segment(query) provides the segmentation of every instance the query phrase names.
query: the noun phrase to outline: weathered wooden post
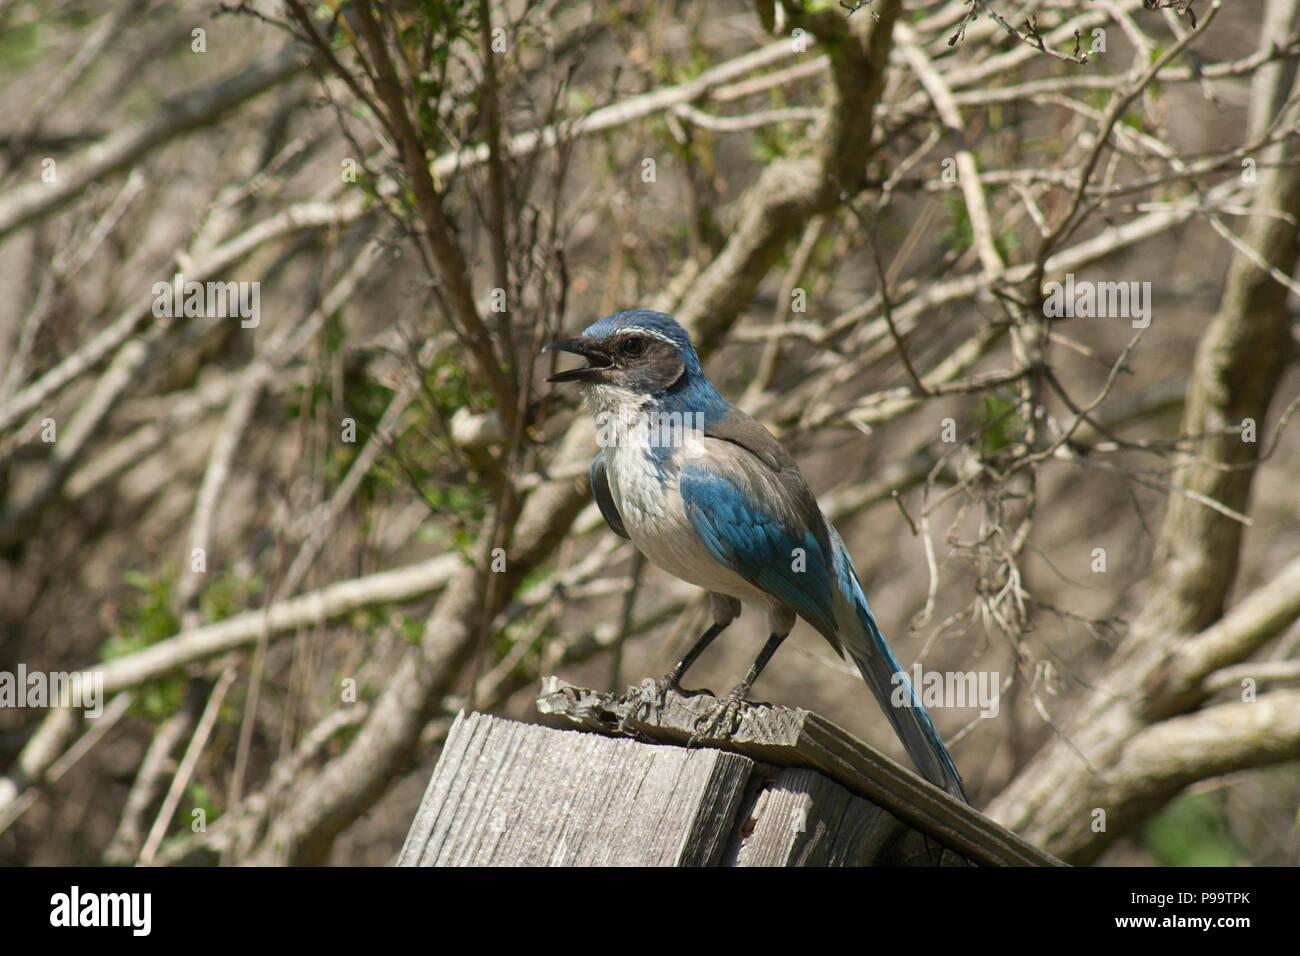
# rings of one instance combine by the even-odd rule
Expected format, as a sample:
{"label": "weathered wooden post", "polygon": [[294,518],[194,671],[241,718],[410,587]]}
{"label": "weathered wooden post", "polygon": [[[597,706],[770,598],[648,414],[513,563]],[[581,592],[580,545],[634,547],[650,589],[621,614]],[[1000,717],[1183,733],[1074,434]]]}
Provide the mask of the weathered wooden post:
{"label": "weathered wooden post", "polygon": [[812,712],[768,705],[746,705],[736,734],[729,740],[689,749],[685,743],[714,698],[672,693],[630,706],[616,696],[578,688],[547,677],[537,704],[548,725],[532,725],[476,713],[457,716],[399,857],[398,865],[711,865],[734,866],[901,865],[1062,865],[1058,861]]}

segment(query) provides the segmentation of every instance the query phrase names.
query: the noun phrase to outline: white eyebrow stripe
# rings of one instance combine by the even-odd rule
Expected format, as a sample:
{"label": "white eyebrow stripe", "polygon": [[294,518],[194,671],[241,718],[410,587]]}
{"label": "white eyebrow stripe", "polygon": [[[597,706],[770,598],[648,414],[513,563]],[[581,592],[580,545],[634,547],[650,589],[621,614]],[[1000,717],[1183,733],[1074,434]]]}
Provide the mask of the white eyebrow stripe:
{"label": "white eyebrow stripe", "polygon": [[666,335],[657,331],[641,327],[633,326],[621,330],[619,334],[634,333],[639,333],[677,347],[677,343],[672,339]]}

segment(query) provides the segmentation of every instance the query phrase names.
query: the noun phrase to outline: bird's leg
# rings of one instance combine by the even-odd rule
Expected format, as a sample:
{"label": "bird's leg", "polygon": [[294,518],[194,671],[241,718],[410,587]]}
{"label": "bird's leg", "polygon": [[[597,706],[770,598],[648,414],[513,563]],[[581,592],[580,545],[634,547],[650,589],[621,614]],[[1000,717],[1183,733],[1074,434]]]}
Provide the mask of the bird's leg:
{"label": "bird's leg", "polygon": [[739,711],[754,683],[777,649],[789,634],[788,630],[784,633],[772,633],[740,684],[736,685],[714,710],[703,728],[695,732],[688,742],[688,746],[695,746],[708,739],[727,740],[736,729],[735,724]]}
{"label": "bird's leg", "polygon": [[703,652],[719,634],[729,626],[731,619],[723,622],[716,622],[706,630],[689,650],[659,682],[659,690],[661,694],[668,689],[680,690],[680,681],[686,672]]}
{"label": "bird's leg", "polygon": [[644,708],[649,708],[657,701],[662,701],[668,690],[680,691],[680,681],[685,673],[712,642],[731,622],[732,618],[724,621],[716,622],[706,630],[687,652],[664,677],[656,681],[647,678],[640,686],[630,688],[620,703],[631,705],[620,722],[620,728],[625,730],[627,721],[639,716]]}
{"label": "bird's leg", "polygon": [[697,640],[687,652],[662,679],[655,681],[647,678],[640,686],[631,688],[621,700],[623,715],[619,724],[621,730],[627,730],[628,721],[637,718],[644,709],[648,711],[658,702],[662,702],[669,690],[680,691],[680,682],[686,672],[703,652],[741,612],[741,602],[734,597],[710,591],[710,605],[714,622]]}

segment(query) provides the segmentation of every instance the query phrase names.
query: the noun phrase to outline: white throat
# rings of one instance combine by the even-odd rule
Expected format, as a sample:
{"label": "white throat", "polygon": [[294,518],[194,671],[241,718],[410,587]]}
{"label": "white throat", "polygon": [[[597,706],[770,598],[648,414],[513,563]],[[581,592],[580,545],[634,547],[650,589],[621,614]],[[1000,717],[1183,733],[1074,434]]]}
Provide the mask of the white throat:
{"label": "white throat", "polygon": [[650,396],[636,393],[623,387],[606,384],[594,384],[584,388],[584,399],[589,412],[594,415],[603,414],[630,417],[639,412],[650,402]]}

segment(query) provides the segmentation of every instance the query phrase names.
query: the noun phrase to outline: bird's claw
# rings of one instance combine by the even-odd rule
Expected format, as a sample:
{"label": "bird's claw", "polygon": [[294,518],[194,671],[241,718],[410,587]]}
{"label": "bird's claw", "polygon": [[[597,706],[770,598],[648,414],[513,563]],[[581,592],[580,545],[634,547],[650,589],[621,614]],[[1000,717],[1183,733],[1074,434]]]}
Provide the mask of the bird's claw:
{"label": "bird's claw", "polygon": [[723,741],[728,740],[738,730],[738,719],[745,700],[747,689],[739,685],[716,705],[709,714],[703,727],[695,731],[687,742],[688,748],[700,746],[708,740]]}
{"label": "bird's claw", "polygon": [[629,722],[639,718],[642,713],[648,714],[657,703],[662,703],[668,691],[678,689],[677,683],[670,675],[658,680],[646,678],[638,685],[629,686],[627,691],[619,700],[620,709],[624,713],[618,725],[619,732],[632,733]]}

